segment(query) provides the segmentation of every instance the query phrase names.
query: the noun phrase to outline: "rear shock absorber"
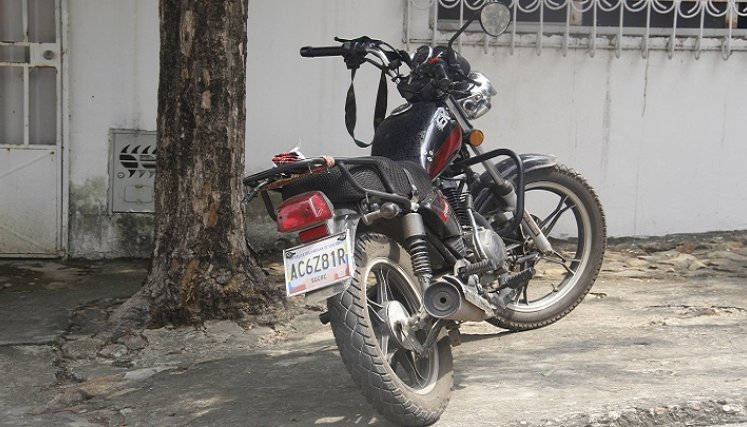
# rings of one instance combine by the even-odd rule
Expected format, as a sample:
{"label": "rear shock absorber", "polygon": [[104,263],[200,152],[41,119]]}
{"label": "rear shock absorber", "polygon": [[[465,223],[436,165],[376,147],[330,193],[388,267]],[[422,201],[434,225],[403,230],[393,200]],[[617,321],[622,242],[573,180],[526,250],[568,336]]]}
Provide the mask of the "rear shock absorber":
{"label": "rear shock absorber", "polygon": [[413,269],[418,278],[423,289],[428,286],[432,277],[432,269],[429,257],[424,224],[421,215],[417,213],[409,213],[404,216],[402,224],[405,240],[412,263]]}

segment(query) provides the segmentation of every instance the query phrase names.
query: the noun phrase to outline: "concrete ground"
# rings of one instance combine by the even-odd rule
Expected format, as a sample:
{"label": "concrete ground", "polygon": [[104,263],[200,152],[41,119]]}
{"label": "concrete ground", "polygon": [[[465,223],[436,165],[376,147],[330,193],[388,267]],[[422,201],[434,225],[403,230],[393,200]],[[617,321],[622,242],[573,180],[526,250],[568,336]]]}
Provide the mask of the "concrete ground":
{"label": "concrete ground", "polygon": [[[386,425],[356,390],[340,360],[329,328],[318,323],[315,307],[299,308],[297,317],[288,324],[244,330],[230,321],[208,322],[201,328],[160,328],[106,345],[97,334],[111,309],[136,290],[145,274],[146,263],[139,261],[79,262],[1,261],[0,270],[0,426],[96,426],[100,425],[163,426]],[[747,426],[747,232],[612,242],[602,274],[590,295],[573,313],[553,326],[533,331],[512,334],[484,323],[464,325],[462,329],[463,345],[454,348],[455,382],[453,397],[438,426]],[[269,263],[268,270],[275,273],[279,266]]]}

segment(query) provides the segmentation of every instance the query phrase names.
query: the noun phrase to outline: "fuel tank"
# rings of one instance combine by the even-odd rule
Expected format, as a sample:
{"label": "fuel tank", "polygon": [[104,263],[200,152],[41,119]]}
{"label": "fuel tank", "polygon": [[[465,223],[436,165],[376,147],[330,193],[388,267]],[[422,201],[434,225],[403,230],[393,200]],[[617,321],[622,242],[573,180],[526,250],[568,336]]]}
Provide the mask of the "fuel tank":
{"label": "fuel tank", "polygon": [[443,172],[448,164],[460,150],[462,141],[462,132],[460,126],[449,114],[448,110],[436,103],[422,102],[399,106],[380,124],[375,133],[372,143],[372,156],[381,156],[396,160],[408,160],[420,164],[433,179]]}

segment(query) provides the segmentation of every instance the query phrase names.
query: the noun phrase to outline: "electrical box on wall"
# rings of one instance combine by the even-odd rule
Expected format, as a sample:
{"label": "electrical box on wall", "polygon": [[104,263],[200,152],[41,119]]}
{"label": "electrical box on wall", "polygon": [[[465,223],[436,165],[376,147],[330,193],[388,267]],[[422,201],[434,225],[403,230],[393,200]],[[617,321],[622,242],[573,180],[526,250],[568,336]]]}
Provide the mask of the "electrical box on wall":
{"label": "electrical box on wall", "polygon": [[111,147],[110,156],[110,163],[109,208],[110,212],[141,212],[150,213],[154,212],[154,186],[156,167],[156,131],[150,131],[120,129],[111,129],[110,134]]}

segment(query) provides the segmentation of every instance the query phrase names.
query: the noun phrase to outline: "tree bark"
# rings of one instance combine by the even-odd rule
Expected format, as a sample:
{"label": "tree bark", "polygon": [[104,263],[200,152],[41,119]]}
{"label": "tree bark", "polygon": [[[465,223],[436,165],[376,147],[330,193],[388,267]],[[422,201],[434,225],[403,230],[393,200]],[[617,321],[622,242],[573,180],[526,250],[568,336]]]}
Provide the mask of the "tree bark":
{"label": "tree bark", "polygon": [[158,141],[155,192],[156,217],[153,254],[148,276],[140,290],[113,314],[111,321],[118,329],[139,328],[167,323],[195,323],[214,318],[244,318],[248,316],[278,313],[283,307],[281,291],[268,284],[255,254],[246,243],[244,214],[242,206],[245,132],[245,95],[247,20],[247,0],[200,1],[160,0],[160,73],[158,93]]}

